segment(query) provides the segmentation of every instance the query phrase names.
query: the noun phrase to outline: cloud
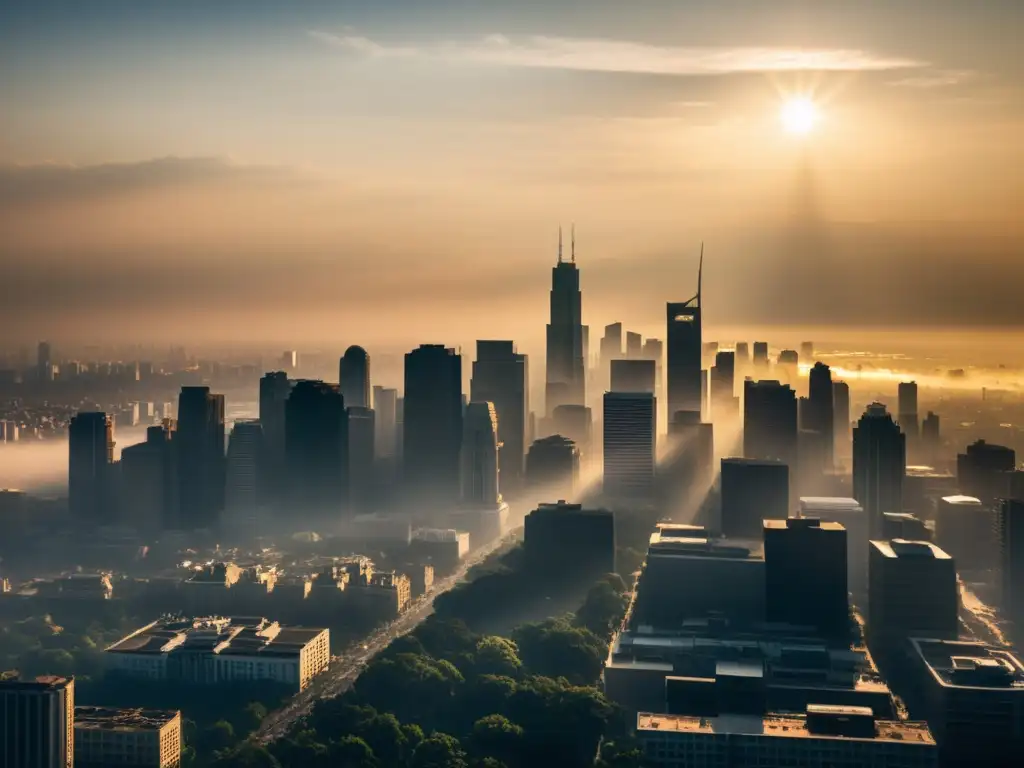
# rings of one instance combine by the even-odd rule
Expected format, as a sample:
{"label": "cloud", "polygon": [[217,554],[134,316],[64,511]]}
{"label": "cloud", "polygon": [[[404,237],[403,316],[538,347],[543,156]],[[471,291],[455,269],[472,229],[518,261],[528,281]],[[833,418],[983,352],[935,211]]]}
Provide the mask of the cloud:
{"label": "cloud", "polygon": [[675,76],[711,76],[741,73],[802,71],[884,71],[924,67],[927,63],[907,58],[885,56],[858,49],[818,49],[759,47],[683,47],[661,46],[613,39],[557,37],[537,35],[512,38],[497,33],[466,41],[450,41],[416,47],[387,45],[361,36],[313,31],[309,35],[316,40],[358,55],[374,58],[419,58],[458,63],[512,67]]}
{"label": "cloud", "polygon": [[149,189],[232,180],[280,179],[290,173],[287,169],[268,166],[252,166],[237,164],[222,158],[195,158],[165,157],[136,162],[87,165],[53,164],[27,165],[0,165],[0,206],[53,202],[62,202],[143,191]]}
{"label": "cloud", "polygon": [[902,78],[891,82],[888,84],[895,87],[916,88],[927,89],[948,87],[957,85],[973,77],[975,73],[964,70],[937,70],[929,72],[925,72],[918,75]]}

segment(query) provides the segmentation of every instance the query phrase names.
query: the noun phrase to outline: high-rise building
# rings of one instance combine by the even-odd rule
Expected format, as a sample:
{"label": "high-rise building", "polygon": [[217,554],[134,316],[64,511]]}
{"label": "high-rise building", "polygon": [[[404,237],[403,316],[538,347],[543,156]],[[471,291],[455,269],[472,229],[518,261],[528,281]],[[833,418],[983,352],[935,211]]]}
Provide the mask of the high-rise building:
{"label": "high-rise building", "polygon": [[766,583],[766,617],[769,622],[815,627],[825,637],[846,637],[850,633],[846,558],[847,552],[846,531],[841,525],[812,518],[791,518],[783,520],[765,520],[763,524]]}
{"label": "high-rise building", "polygon": [[846,556],[847,570],[847,583],[850,590],[859,602],[867,593],[868,553],[869,534],[867,521],[863,508],[855,499],[838,497],[801,497],[799,501],[799,517],[814,518],[841,525],[846,531],[847,552]]}
{"label": "high-rise building", "polygon": [[54,365],[52,359],[52,349],[49,342],[43,341],[38,344],[37,351],[37,364],[36,369],[37,373],[37,377],[40,382],[48,382],[53,380],[54,376]]}
{"label": "high-rise building", "polygon": [[405,356],[405,384],[403,437],[404,481],[407,492],[419,505],[434,504],[451,507],[458,501],[460,490],[460,457],[463,421],[461,356],[452,349],[439,345],[422,345]]}
{"label": "high-rise building", "polygon": [[755,341],[753,344],[753,363],[755,367],[761,368],[765,368],[769,367],[769,348],[767,342]]}
{"label": "high-rise building", "polygon": [[[593,448],[592,434],[593,430],[593,421],[591,409],[585,406],[564,404],[557,407],[554,412],[552,420],[555,433],[573,441],[579,450],[581,460],[587,461]],[[500,438],[500,416],[499,418],[499,440]],[[502,482],[504,487],[504,473]]]}
{"label": "high-rise building", "polygon": [[71,768],[75,765],[74,742],[74,678],[46,676],[34,680],[0,679],[0,765],[12,768]]}
{"label": "high-rise building", "polygon": [[809,366],[815,358],[815,349],[813,341],[803,341],[800,346],[800,358],[804,360]]}
{"label": "high-rise building", "polygon": [[352,406],[347,408],[348,438],[349,498],[351,508],[354,513],[366,513],[372,511],[375,504],[376,479],[375,474],[375,410],[368,407]]}
{"label": "high-rise building", "polygon": [[623,354],[623,327],[621,321],[605,326],[605,332],[601,342],[600,349],[602,368],[608,368],[612,360],[620,359]]}
{"label": "high-rise building", "polygon": [[709,371],[709,395],[711,403],[712,418],[717,422],[721,422],[723,418],[738,416],[738,405],[734,394],[736,374],[736,360],[734,351],[720,351],[716,354],[714,367]]}
{"label": "high-rise building", "polygon": [[653,497],[656,459],[656,400],[652,393],[609,392],[604,395],[604,491],[606,495],[622,498],[649,499]]}
{"label": "high-rise building", "polygon": [[176,528],[183,530],[215,528],[224,505],[225,483],[225,396],[211,393],[208,386],[184,386],[181,390],[178,409],[178,428],[174,441],[177,448],[179,513]]}
{"label": "high-rise building", "polygon": [[872,402],[861,417],[853,431],[853,482],[854,496],[863,507],[867,516],[872,537],[881,535],[883,512],[902,512],[903,481],[906,468],[906,453],[905,436],[894,421],[884,405]]}
{"label": "high-rise building", "polygon": [[555,407],[561,404],[585,404],[585,361],[582,319],[582,297],[580,289],[580,275],[575,262],[574,236],[570,262],[562,261],[561,230],[559,240],[558,260],[552,271],[552,287],[550,293],[550,320],[547,326],[546,387],[546,408],[548,415],[552,414]]}
{"label": "high-rise building", "polygon": [[179,484],[177,470],[177,454],[173,439],[176,424],[168,418],[162,425],[148,427],[145,442],[124,448],[121,453],[121,504],[125,523],[147,533],[175,527],[179,508],[178,498]]}
{"label": "high-rise building", "polygon": [[349,498],[349,455],[348,415],[338,386],[315,380],[299,380],[294,384],[286,406],[286,451],[292,514],[298,517],[296,524],[334,522],[345,512]]}
{"label": "high-rise building", "polygon": [[523,484],[528,415],[530,410],[528,356],[518,353],[512,341],[494,341],[482,340],[477,342],[477,357],[472,366],[472,376],[470,384],[470,401],[493,403],[497,418],[498,439],[501,445],[500,452],[501,483],[504,491],[512,493],[519,490]]}
{"label": "high-rise building", "polygon": [[922,443],[925,457],[929,462],[934,462],[938,456],[938,453],[941,446],[941,439],[940,416],[932,411],[929,411],[922,423],[921,428]]}
{"label": "high-rise building", "polygon": [[735,353],[737,365],[747,365],[750,361],[750,346],[748,342],[737,342],[735,348]]}
{"label": "high-rise building", "polygon": [[1024,500],[1014,499],[1006,499],[1001,502],[995,514],[993,536],[997,550],[996,563],[1000,577],[1001,603],[1004,615],[1009,618],[1013,629],[1013,642],[1018,645],[1024,643]]}
{"label": "high-rise building", "polygon": [[963,495],[941,497],[937,502],[935,510],[935,542],[955,559],[960,574],[972,574],[990,569],[996,557],[996,547],[993,535],[993,510],[977,498]]}
{"label": "high-rise building", "polygon": [[73,417],[69,426],[69,506],[72,517],[79,524],[103,525],[113,522],[111,471],[114,445],[112,418],[101,412],[82,412]]}
{"label": "high-rise building", "polygon": [[1007,478],[1006,473],[1014,471],[1016,463],[1015,451],[1010,448],[992,444],[980,440],[967,447],[966,452],[957,456],[957,479],[960,492],[965,495],[976,497],[986,504],[992,504],[995,499],[1005,496]]}
{"label": "high-rise building", "polygon": [[710,489],[714,478],[714,428],[711,423],[703,422],[699,412],[678,411],[668,427],[668,447],[667,454],[658,469],[659,483],[670,497],[669,503],[677,507],[686,507],[692,512],[696,512]]}
{"label": "high-rise building", "polygon": [[560,584],[570,581],[575,585],[588,585],[608,574],[615,572],[615,520],[612,512],[602,509],[590,509],[560,500],[552,504],[543,503],[525,517],[523,555],[530,569],[543,573],[554,582]]}
{"label": "high-rise building", "polygon": [[580,467],[580,451],[576,444],[569,438],[559,435],[554,435],[534,441],[531,445],[526,457],[526,484],[533,495],[539,495],[544,497],[561,496],[571,497],[575,495],[579,481]]}
{"label": "high-rise building", "polygon": [[626,357],[629,359],[641,359],[643,350],[643,340],[641,334],[633,332],[626,332]]}
{"label": "high-rise building", "polygon": [[678,411],[702,411],[702,317],[701,294],[703,247],[702,248],[696,295],[686,302],[667,303],[667,391],[669,420]]}
{"label": "high-rise building", "polygon": [[398,450],[397,441],[397,389],[374,386],[373,391],[375,418],[375,452],[378,457],[386,458],[395,456]]}
{"label": "high-rise building", "polygon": [[747,379],[744,388],[744,425],[743,449],[745,458],[781,461],[789,466],[791,472],[796,469],[799,446],[797,400],[795,392],[788,386],[774,380],[754,381]]}
{"label": "high-rise building", "polygon": [[851,426],[851,405],[849,384],[843,381],[833,380],[834,447],[834,457],[849,458],[852,449]]}
{"label": "high-rise building", "polygon": [[494,403],[473,401],[468,404],[463,420],[463,433],[461,449],[461,496],[463,504],[480,508],[497,505],[500,501],[499,484],[499,421]]}
{"label": "high-rise building", "polygon": [[830,469],[834,463],[835,426],[834,387],[829,366],[817,361],[812,368],[809,375],[809,392],[802,428],[819,433],[824,452],[821,458],[826,469]]}
{"label": "high-rise building", "polygon": [[258,530],[259,517],[258,511],[265,497],[262,482],[264,438],[262,426],[258,420],[241,420],[234,423],[228,442],[226,465],[225,517],[236,536],[253,536]]}
{"label": "high-rise building", "polygon": [[656,365],[653,360],[635,359],[626,359],[611,361],[611,371],[610,392],[629,392],[655,394],[656,380]]}
{"label": "high-rise building", "polygon": [[786,520],[790,510],[790,471],[786,464],[778,461],[735,458],[726,458],[721,460],[721,533],[730,538],[759,539],[762,535],[762,521],[769,519]]}
{"label": "high-rise building", "polygon": [[278,500],[287,492],[287,471],[285,447],[285,420],[286,404],[291,391],[292,384],[284,370],[265,374],[260,380],[259,393],[259,420],[263,432],[264,454],[264,487],[269,500]]}
{"label": "high-rise building", "polygon": [[353,345],[346,350],[339,363],[339,385],[346,407],[371,408],[370,357],[362,347]]}
{"label": "high-rise building", "polygon": [[918,387],[916,382],[899,382],[898,387],[898,399],[897,422],[904,433],[910,440],[916,439],[920,425],[918,419]]}

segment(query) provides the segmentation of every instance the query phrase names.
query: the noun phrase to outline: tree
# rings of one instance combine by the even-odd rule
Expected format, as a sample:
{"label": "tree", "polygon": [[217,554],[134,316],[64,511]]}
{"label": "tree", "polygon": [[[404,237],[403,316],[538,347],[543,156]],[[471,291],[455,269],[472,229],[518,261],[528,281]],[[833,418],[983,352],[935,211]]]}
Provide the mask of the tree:
{"label": "tree", "polygon": [[259,702],[253,701],[246,706],[243,713],[244,717],[244,726],[247,731],[252,731],[258,728],[268,713],[266,706]]}
{"label": "tree", "polygon": [[[616,591],[615,585],[606,580],[602,580],[593,586],[589,591],[583,604],[576,613],[576,623],[590,631],[600,638],[609,638],[622,620],[628,606],[628,599],[622,591]],[[622,581],[619,577],[615,576],[618,581]]]}
{"label": "tree", "polygon": [[236,749],[231,750],[218,757],[213,764],[217,768],[281,768],[280,762],[264,748],[250,742],[245,742]]}
{"label": "tree", "polygon": [[415,750],[412,757],[411,768],[468,768],[465,752],[457,739],[447,734],[435,732],[420,743]]}
{"label": "tree", "polygon": [[494,757],[508,764],[519,764],[524,758],[523,728],[513,723],[503,715],[493,714],[477,720],[473,727],[471,741],[473,751],[481,757],[488,756]]}
{"label": "tree", "polygon": [[358,735],[365,740],[380,763],[385,766],[396,766],[402,764],[407,756],[407,740],[399,721],[392,713],[378,714],[362,724],[358,731]]}
{"label": "tree", "polygon": [[488,636],[480,639],[476,646],[474,667],[476,674],[504,676],[511,678],[517,677],[522,664],[518,654],[518,650],[512,641],[498,636]]}
{"label": "tree", "polygon": [[330,758],[333,764],[343,768],[374,768],[378,765],[373,752],[364,739],[349,735],[332,744],[329,748]]}
{"label": "tree", "polygon": [[232,724],[225,720],[219,720],[203,732],[201,742],[206,749],[210,751],[224,750],[233,746],[236,742],[235,730]]}
{"label": "tree", "polygon": [[524,624],[513,631],[513,637],[524,665],[533,673],[545,676],[563,676],[575,683],[591,684],[598,680],[607,651],[607,643],[586,628],[572,626],[564,617],[537,623]]}

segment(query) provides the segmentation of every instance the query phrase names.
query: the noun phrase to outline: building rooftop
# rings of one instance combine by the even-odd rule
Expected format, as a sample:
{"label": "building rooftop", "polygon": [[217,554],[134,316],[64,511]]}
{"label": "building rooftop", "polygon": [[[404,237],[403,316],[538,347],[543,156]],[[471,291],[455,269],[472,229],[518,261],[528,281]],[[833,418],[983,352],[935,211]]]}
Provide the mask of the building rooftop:
{"label": "building rooftop", "polygon": [[720,460],[723,467],[731,465],[735,466],[762,467],[786,467],[785,463],[781,461],[769,459],[758,459],[738,457],[731,457]]}
{"label": "building rooftop", "polygon": [[48,690],[58,690],[63,688],[73,682],[74,678],[50,675],[46,675],[27,680],[15,679],[0,680],[0,688],[30,691],[28,690],[33,690],[41,692]]}
{"label": "building rooftop", "polygon": [[931,542],[921,541],[910,541],[902,539],[894,539],[890,541],[873,540],[869,543],[885,557],[892,558],[919,557],[937,560],[948,560],[952,559],[946,552]]}
{"label": "building rooftop", "polygon": [[942,497],[941,501],[949,505],[979,507],[982,503],[978,498],[964,495],[952,495],[950,496]]}
{"label": "building rooftop", "polygon": [[558,500],[557,502],[551,503],[540,503],[532,513],[551,514],[559,513],[564,514],[589,515],[610,516],[613,514],[609,510],[601,508],[588,508],[580,504],[569,503],[564,500]]}
{"label": "building rooftop", "polygon": [[174,652],[193,652],[230,655],[298,655],[303,647],[325,630],[318,628],[284,627],[261,617],[207,617],[194,619],[166,619],[152,623],[108,647],[106,652],[155,655]]}
{"label": "building rooftop", "polygon": [[863,507],[856,499],[843,497],[825,497],[809,496],[807,497],[800,497],[799,504],[802,511],[817,510],[826,510],[830,512],[840,512],[844,511],[853,512],[863,512]]}
{"label": "building rooftop", "polygon": [[754,539],[710,538],[705,534],[696,531],[694,535],[674,535],[676,531],[669,531],[667,536],[660,529],[651,534],[649,542],[649,554],[676,556],[757,561],[763,559],[763,541]]}
{"label": "building rooftop", "polygon": [[771,519],[767,519],[763,520],[763,526],[764,530],[811,529],[815,529],[827,531],[846,531],[845,527],[839,523],[823,521],[815,517],[808,516],[796,518],[792,517],[785,520]]}
{"label": "building rooftop", "polygon": [[[902,742],[924,746],[935,746],[935,741],[926,723],[920,722],[874,720],[874,737],[836,735],[829,733],[819,733],[808,727],[808,717],[799,715],[723,715],[706,718],[688,716],[639,713],[637,721],[637,731],[662,731],[721,734],[761,735],[788,738],[808,738],[867,741]],[[833,718],[864,717],[872,711],[861,707],[816,707],[812,705],[807,708],[812,716],[829,716]]]}
{"label": "building rooftop", "polygon": [[943,687],[955,688],[1011,690],[1024,695],[1024,664],[1013,651],[995,648],[980,642],[939,640],[914,638],[911,642],[914,651],[923,662],[935,680]]}
{"label": "building rooftop", "polygon": [[76,706],[75,711],[75,730],[111,730],[124,731],[147,730],[159,730],[180,716],[180,712],[176,710],[156,710],[136,708],[132,709],[121,709],[91,706]]}

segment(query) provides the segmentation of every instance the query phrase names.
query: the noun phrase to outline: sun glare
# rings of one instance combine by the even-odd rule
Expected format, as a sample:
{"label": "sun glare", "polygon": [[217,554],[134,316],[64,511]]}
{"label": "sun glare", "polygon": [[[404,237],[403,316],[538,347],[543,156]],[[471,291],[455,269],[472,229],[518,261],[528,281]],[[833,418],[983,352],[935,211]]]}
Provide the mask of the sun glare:
{"label": "sun glare", "polygon": [[811,132],[819,122],[820,116],[816,105],[810,99],[802,97],[788,99],[782,106],[780,117],[784,129],[789,133],[796,135],[805,135]]}

